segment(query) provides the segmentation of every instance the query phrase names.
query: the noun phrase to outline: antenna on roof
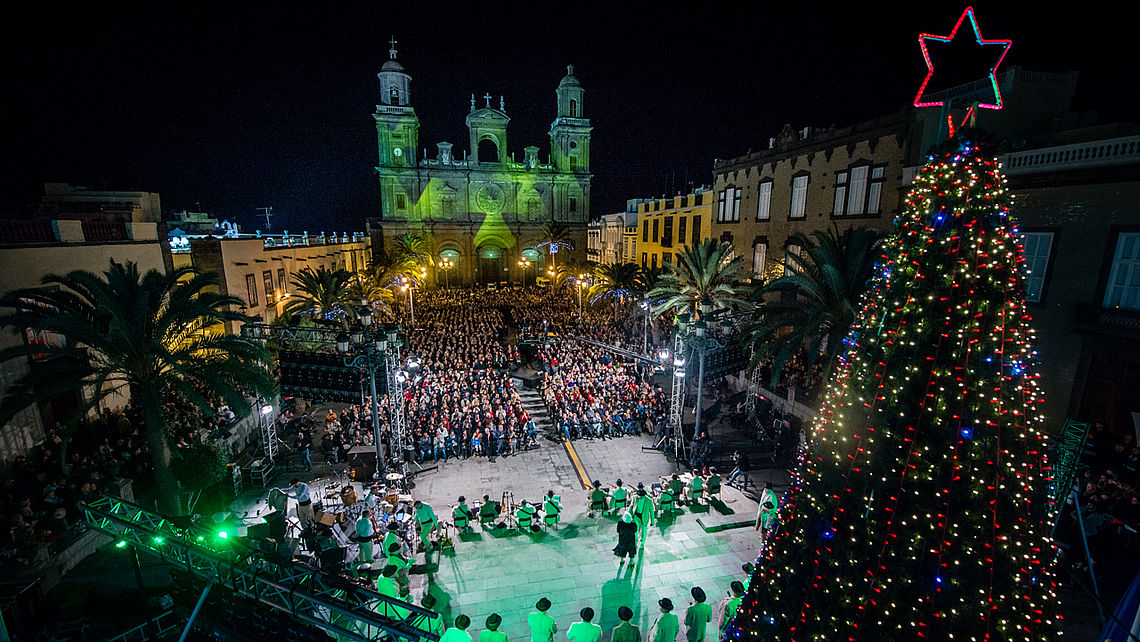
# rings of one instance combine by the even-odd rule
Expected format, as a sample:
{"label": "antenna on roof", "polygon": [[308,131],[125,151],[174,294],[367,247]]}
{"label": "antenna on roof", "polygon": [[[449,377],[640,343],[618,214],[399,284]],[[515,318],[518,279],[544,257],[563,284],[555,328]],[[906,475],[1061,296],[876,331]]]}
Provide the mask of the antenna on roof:
{"label": "antenna on roof", "polygon": [[271,231],[271,227],[270,218],[273,216],[272,211],[272,206],[255,208],[260,211],[261,211],[266,220],[267,231]]}

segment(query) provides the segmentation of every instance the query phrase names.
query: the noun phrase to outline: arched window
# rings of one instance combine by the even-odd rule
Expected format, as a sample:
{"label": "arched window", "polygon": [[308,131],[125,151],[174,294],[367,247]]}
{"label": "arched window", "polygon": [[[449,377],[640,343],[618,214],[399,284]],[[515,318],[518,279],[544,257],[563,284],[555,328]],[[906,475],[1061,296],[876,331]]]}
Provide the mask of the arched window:
{"label": "arched window", "polygon": [[576,100],[571,99],[569,105],[569,117],[578,117],[578,105]]}
{"label": "arched window", "polygon": [[399,91],[398,86],[394,85],[390,87],[390,100],[391,104],[395,105],[399,105]]}
{"label": "arched window", "polygon": [[479,162],[499,162],[499,151],[496,142],[490,138],[484,138],[478,142],[478,156]]}

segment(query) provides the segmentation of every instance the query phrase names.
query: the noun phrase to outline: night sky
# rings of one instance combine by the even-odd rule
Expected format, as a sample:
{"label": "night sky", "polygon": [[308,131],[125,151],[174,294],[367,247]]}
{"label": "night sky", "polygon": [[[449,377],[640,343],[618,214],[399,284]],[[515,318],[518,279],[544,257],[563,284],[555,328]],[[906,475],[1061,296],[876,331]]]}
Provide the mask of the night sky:
{"label": "night sky", "polygon": [[[412,77],[412,100],[421,121],[420,144],[434,158],[436,141],[451,141],[460,157],[468,142],[464,121],[471,93],[506,96],[509,151],[521,159],[523,146],[538,145],[545,161],[556,86],[570,63],[586,89],[585,110],[593,126],[593,216],[621,210],[629,197],[652,196],[711,181],[712,161],[764,148],[783,125],[841,126],[898,111],[910,103],[926,71],[916,39],[919,32],[949,33],[965,3],[857,3],[866,9],[835,10],[822,3],[785,3],[799,10],[773,8],[771,1],[731,10],[729,3],[616,7],[627,3],[589,5],[453,3],[456,8],[483,7],[477,15],[428,9],[437,3],[336,3],[337,13],[297,9],[282,4],[234,7],[195,4],[130,13],[88,3],[79,9],[39,8],[23,20],[10,20],[0,41],[7,67],[5,150],[0,202],[9,205],[36,201],[43,181],[66,182],[93,188],[159,191],[165,210],[196,209],[254,227],[258,206],[274,206],[274,230],[356,230],[379,211],[373,110],[380,92],[376,74],[387,57],[389,36],[396,35],[400,61]],[[1111,9],[1042,13],[1038,3],[976,3],[982,36],[1015,40],[1003,65],[1042,71],[1081,70],[1077,109],[1100,109],[1103,121],[1138,121],[1135,55],[1117,56],[1131,40],[1130,22]],[[954,59],[974,63],[977,47],[956,48]]]}

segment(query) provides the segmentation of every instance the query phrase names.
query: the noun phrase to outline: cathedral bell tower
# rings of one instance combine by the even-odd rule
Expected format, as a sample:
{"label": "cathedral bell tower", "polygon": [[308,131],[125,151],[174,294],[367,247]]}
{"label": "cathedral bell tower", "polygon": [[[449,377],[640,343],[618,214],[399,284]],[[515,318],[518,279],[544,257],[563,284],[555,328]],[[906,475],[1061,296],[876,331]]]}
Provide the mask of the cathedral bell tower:
{"label": "cathedral bell tower", "polygon": [[567,67],[567,74],[560,82],[556,91],[557,103],[557,114],[549,132],[551,148],[550,160],[556,174],[554,195],[556,218],[561,211],[563,221],[585,223],[589,212],[590,158],[590,140],[592,128],[589,121],[584,115],[584,91],[572,65]]}
{"label": "cathedral bell tower", "polygon": [[378,76],[381,86],[380,101],[374,114],[377,129],[379,154],[378,163],[380,167],[415,167],[417,163],[418,135],[419,121],[410,100],[410,87],[411,79],[397,59],[396,42],[394,38],[390,42],[390,59],[384,63]]}

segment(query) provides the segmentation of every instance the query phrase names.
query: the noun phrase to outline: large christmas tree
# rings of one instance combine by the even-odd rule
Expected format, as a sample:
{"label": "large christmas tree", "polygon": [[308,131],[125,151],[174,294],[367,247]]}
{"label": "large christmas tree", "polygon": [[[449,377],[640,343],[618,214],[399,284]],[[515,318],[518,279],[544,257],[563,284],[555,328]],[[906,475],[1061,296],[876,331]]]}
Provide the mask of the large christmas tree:
{"label": "large christmas tree", "polygon": [[1008,214],[1009,196],[999,164],[991,153],[962,141],[952,152],[932,160],[917,176],[848,339],[845,355],[829,388],[780,515],[781,526],[760,559],[727,640],[1038,640],[1054,638],[1058,622],[1043,474],[1046,465],[1030,325],[1024,302],[1022,256],[1015,225]]}

